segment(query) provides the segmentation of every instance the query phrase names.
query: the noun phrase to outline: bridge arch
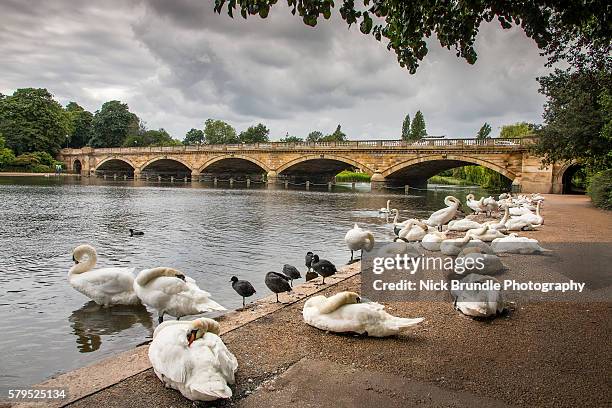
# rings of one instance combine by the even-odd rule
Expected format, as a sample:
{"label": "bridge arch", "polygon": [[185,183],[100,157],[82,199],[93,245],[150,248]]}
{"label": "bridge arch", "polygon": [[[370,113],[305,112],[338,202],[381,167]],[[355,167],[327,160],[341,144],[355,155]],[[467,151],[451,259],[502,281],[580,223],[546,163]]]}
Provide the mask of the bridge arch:
{"label": "bridge arch", "polygon": [[284,172],[293,167],[302,163],[315,160],[324,161],[322,160],[341,162],[360,169],[361,170],[370,175],[374,173],[370,168],[352,159],[340,156],[329,154],[312,154],[310,155],[302,156],[292,160],[280,166],[276,171],[279,175]]}
{"label": "bridge arch", "polygon": [[370,168],[355,160],[346,157],[330,154],[322,153],[320,154],[312,154],[299,157],[288,162],[276,169],[276,174],[282,178],[288,178],[298,182],[308,181],[315,182],[329,182],[340,172],[350,167],[355,167],[368,174],[374,174]]}
{"label": "bridge arch", "polygon": [[583,187],[574,185],[573,182],[574,175],[580,171],[584,171],[584,166],[573,160],[566,163],[561,167],[559,168],[554,177],[553,181],[553,185],[560,185],[560,190],[557,192],[564,194],[584,194],[585,192]]}
{"label": "bridge arch", "polygon": [[[220,171],[230,171],[233,166],[238,170],[253,172],[257,171],[256,166],[260,168],[262,173],[267,173],[271,170],[266,164],[252,157],[239,154],[226,154],[214,157],[208,160],[198,169],[198,173],[203,173],[207,170]],[[239,163],[243,161],[249,162],[251,165],[244,166],[245,163]],[[227,166],[221,166],[222,162],[226,162]]]}
{"label": "bridge arch", "polygon": [[[180,164],[179,168],[182,167],[186,168],[191,173],[191,165],[182,159],[180,158],[164,155],[162,156],[158,156],[153,158],[149,160],[140,167],[141,171],[146,171],[148,166],[149,167],[153,167],[156,163],[166,165],[164,166],[156,166],[159,167],[163,167],[167,169],[169,164],[173,163],[172,162]],[[148,170],[153,170],[152,168]]]}
{"label": "bridge arch", "polygon": [[425,185],[427,180],[441,171],[453,168],[469,165],[479,165],[492,170],[502,175],[511,181],[517,178],[517,174],[506,168],[492,162],[468,156],[460,155],[452,155],[436,155],[413,158],[394,165],[388,168],[381,173],[383,177],[390,181],[402,182],[411,185]]}
{"label": "bridge arch", "polygon": [[133,176],[136,166],[129,159],[122,157],[114,156],[110,156],[104,158],[98,162],[95,168],[95,173],[104,173],[115,174],[124,175],[122,174]]}
{"label": "bridge arch", "polygon": [[82,163],[80,159],[77,158],[73,160],[72,165],[70,170],[71,170],[76,173],[79,174],[82,172]]}

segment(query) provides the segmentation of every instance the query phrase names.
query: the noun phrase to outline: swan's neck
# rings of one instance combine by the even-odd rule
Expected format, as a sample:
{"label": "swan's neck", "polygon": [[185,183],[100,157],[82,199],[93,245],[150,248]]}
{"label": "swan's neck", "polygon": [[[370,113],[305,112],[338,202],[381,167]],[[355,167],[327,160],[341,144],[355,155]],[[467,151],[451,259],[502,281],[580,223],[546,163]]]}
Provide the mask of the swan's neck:
{"label": "swan's neck", "polygon": [[390,210],[390,200],[387,200],[386,204],[386,208],[389,213]]}
{"label": "swan's neck", "polygon": [[540,205],[541,201],[538,201],[536,207],[536,214],[537,216],[541,216],[540,213]]}
{"label": "swan's neck", "polygon": [[326,299],[319,307],[319,312],[323,314],[327,314],[333,312],[345,304],[349,303],[349,298],[350,294],[345,292],[341,292]]}
{"label": "swan's neck", "polygon": [[396,209],[394,209],[394,212],[395,214],[393,223],[396,224],[398,223],[399,219],[399,211]]}
{"label": "swan's neck", "polygon": [[81,255],[83,255],[78,253],[79,259],[77,259],[78,263],[72,266],[69,271],[69,275],[74,275],[83,273],[93,269],[97,262],[97,257],[96,252],[88,248],[83,250],[83,254],[87,255],[87,259],[81,262]]}
{"label": "swan's neck", "polygon": [[508,221],[509,217],[509,206],[505,206],[504,216],[502,218],[500,222],[500,224],[504,224]]}
{"label": "swan's neck", "polygon": [[174,269],[165,267],[159,267],[147,270],[146,270],[139,273],[136,279],[137,284],[141,286],[145,286],[146,285],[153,280],[159,277],[166,276],[171,277],[175,277],[179,272]]}
{"label": "swan's neck", "polygon": [[364,249],[369,252],[370,251],[372,250],[375,244],[375,242],[374,237],[372,233],[368,231],[366,234],[367,234],[367,245],[365,245]]}

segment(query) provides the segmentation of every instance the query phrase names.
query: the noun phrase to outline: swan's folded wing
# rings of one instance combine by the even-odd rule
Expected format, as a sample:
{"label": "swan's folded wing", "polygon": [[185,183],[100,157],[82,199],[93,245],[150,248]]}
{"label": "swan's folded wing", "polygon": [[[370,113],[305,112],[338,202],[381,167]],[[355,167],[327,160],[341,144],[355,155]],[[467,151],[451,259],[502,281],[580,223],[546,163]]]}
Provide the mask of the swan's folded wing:
{"label": "swan's folded wing", "polygon": [[83,275],[85,278],[83,282],[87,285],[98,291],[111,295],[133,290],[133,281],[134,279],[132,273],[134,269],[118,268],[107,268],[103,269],[90,271]]}
{"label": "swan's folded wing", "polygon": [[173,381],[181,383],[185,383],[188,373],[192,371],[192,365],[189,357],[189,353],[184,343],[185,329],[177,325],[164,328],[156,337],[149,347],[149,358],[152,365],[156,371]]}
{"label": "swan's folded wing", "polygon": [[218,366],[219,372],[228,383],[233,384],[234,382],[234,375],[238,368],[238,363],[236,358],[218,336],[211,333],[207,333],[204,339],[212,353]]}

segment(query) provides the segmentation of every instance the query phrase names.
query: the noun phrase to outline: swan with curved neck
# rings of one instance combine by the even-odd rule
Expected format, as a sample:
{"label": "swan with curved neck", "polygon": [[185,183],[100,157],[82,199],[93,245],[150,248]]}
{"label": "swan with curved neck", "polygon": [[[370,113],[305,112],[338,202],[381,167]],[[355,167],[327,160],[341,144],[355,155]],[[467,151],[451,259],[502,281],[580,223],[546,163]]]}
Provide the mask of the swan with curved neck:
{"label": "swan with curved neck", "polygon": [[194,280],[176,269],[165,267],[160,267],[141,271],[133,283],[134,290],[143,303],[157,310],[159,314],[159,323],[163,322],[163,317],[166,313],[178,318],[188,315],[192,315],[214,311],[222,311],[227,310],[210,298],[210,294],[198,287]]}
{"label": "swan with curved neck", "polygon": [[431,214],[429,218],[423,222],[430,226],[437,227],[441,231],[443,225],[449,222],[456,214],[461,203],[458,199],[453,196],[445,196],[444,203],[447,207],[439,210]]}
{"label": "swan with curved neck", "polygon": [[351,257],[350,261],[353,261],[354,255],[354,251],[361,250],[363,256],[363,250],[366,250],[367,252],[371,251],[374,246],[375,242],[374,237],[371,231],[365,230],[359,227],[357,223],[355,223],[353,228],[348,231],[345,236],[345,241],[347,245],[351,251]]}
{"label": "swan with curved neck", "polygon": [[534,226],[540,226],[544,224],[544,220],[540,213],[540,209],[541,201],[538,201],[536,207],[536,212],[535,214],[531,213],[532,212],[523,214],[517,218],[527,222],[533,225]]}
{"label": "swan with curved neck", "polygon": [[428,230],[428,226],[425,224],[417,220],[411,220],[397,233],[397,238],[407,241],[419,241],[427,234]]}
{"label": "swan with curved neck", "polygon": [[89,245],[80,245],[73,250],[73,261],[76,263],[70,269],[68,273],[68,279],[70,284],[78,291],[91,299],[98,304],[106,307],[116,305],[139,305],[140,301],[133,289],[134,275],[133,277],[134,268],[118,268],[120,267],[92,269],[96,266],[97,260],[97,254],[95,248]]}
{"label": "swan with curved neck", "polygon": [[177,390],[186,398],[193,401],[209,401],[232,397],[232,391],[227,385],[235,383],[235,373],[238,367],[237,359],[227,348],[219,336],[220,330],[219,323],[211,319],[205,318],[200,318],[193,321],[172,321],[164,322],[156,328],[148,352],[149,359],[156,375],[166,386]]}
{"label": "swan with curved neck", "polygon": [[502,238],[506,235],[499,231],[494,229],[490,229],[490,225],[485,225],[480,228],[472,229],[467,231],[465,235],[470,235],[473,239],[478,239],[484,242],[490,242],[497,238]]}
{"label": "swan with curved neck", "polygon": [[307,300],[303,308],[303,318],[306,323],[322,330],[337,332],[351,332],[376,337],[383,337],[397,334],[402,330],[420,323],[424,319],[420,318],[412,319],[395,317],[384,311],[384,306],[377,303],[360,303],[360,298],[358,294],[353,292],[340,292],[328,298],[324,296],[316,296]]}
{"label": "swan with curved neck", "polygon": [[390,207],[390,200],[387,200],[386,204],[386,208],[383,207],[379,209],[380,214],[381,213],[384,213],[389,214],[391,212]]}
{"label": "swan with curved neck", "polygon": [[466,197],[466,204],[467,204],[469,208],[473,210],[475,214],[478,214],[485,211],[484,202],[484,196],[479,199],[481,200],[476,200],[474,199],[474,195],[470,193]]}

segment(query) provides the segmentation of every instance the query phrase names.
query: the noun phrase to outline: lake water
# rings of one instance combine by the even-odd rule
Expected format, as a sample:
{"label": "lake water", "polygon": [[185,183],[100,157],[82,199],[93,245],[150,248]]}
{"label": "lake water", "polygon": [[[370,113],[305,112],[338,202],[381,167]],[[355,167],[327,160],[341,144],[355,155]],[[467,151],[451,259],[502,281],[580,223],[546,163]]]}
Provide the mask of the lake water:
{"label": "lake water", "polygon": [[[98,251],[98,267],[127,266],[139,269],[170,265],[192,277],[220,303],[229,309],[241,307],[241,299],[233,290],[229,281],[232,275],[251,281],[258,292],[251,300],[271,294],[262,281],[266,271],[281,271],[284,263],[292,264],[304,271],[304,254],[310,250],[339,265],[346,263],[350,255],[343,241],[345,233],[356,221],[371,229],[378,240],[393,238],[392,228],[378,211],[390,198],[392,207],[400,208],[402,217],[422,217],[441,206],[448,191],[463,199],[468,190],[453,191],[447,188],[406,196],[401,189],[388,193],[369,193],[369,186],[361,186],[354,192],[348,188],[336,187],[334,191],[268,189],[255,185],[249,189],[186,183],[165,184],[64,178],[0,177],[0,317],[2,324],[0,335],[0,388],[25,386],[131,348],[150,339],[157,317],[155,313],[144,308],[99,308],[70,286],[66,274],[72,265],[71,249],[82,243],[92,244]],[[144,230],[145,236],[129,238],[128,228]]]}

